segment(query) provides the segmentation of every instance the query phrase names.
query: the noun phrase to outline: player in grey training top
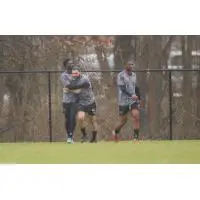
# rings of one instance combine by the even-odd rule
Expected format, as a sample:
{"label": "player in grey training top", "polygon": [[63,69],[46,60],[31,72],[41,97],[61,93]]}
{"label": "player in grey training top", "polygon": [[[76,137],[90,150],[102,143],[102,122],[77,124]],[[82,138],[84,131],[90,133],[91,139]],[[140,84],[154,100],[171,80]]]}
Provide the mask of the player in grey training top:
{"label": "player in grey training top", "polygon": [[71,83],[68,87],[69,90],[76,92],[78,99],[78,119],[80,122],[81,130],[83,135],[82,140],[82,142],[86,142],[88,138],[86,133],[85,120],[85,114],[87,113],[89,118],[90,118],[93,128],[92,135],[92,137],[90,141],[91,143],[96,142],[97,132],[96,112],[96,106],[95,99],[91,83],[89,79],[86,75],[82,75],[80,71],[80,67],[79,66],[75,66],[72,70],[72,77],[74,77],[74,78],[71,82]]}
{"label": "player in grey training top", "polygon": [[63,72],[61,76],[61,80],[64,86],[63,91],[63,103],[67,104],[68,103],[73,103],[77,102],[77,97],[75,93],[71,91],[67,90],[68,85],[70,85],[72,78],[72,76],[67,72]]}
{"label": "player in grey training top", "polygon": [[66,59],[63,64],[66,70],[66,71],[61,74],[61,80],[63,84],[63,108],[65,116],[65,127],[68,137],[67,142],[69,143],[73,143],[73,135],[76,125],[77,104],[77,95],[67,89],[68,85],[70,85],[72,78],[72,77],[71,73],[73,64],[70,59]]}
{"label": "player in grey training top", "polygon": [[117,80],[118,86],[118,104],[121,106],[132,105],[132,104],[137,101],[133,98],[133,95],[137,95],[135,94],[136,80],[136,74],[132,72],[133,73],[126,73],[128,72],[124,70],[118,74]]}
{"label": "player in grey training top", "polygon": [[132,71],[134,63],[131,61],[129,61],[125,63],[125,69],[121,72],[119,73],[117,78],[118,96],[118,102],[120,119],[119,123],[118,123],[113,132],[114,137],[115,141],[118,141],[118,134],[119,134],[122,127],[126,124],[127,120],[127,115],[130,110],[133,119],[134,133],[134,140],[139,140],[139,130],[140,126],[139,121],[139,105],[140,107],[139,101],[140,99],[139,88],[137,85],[137,81],[136,74]]}

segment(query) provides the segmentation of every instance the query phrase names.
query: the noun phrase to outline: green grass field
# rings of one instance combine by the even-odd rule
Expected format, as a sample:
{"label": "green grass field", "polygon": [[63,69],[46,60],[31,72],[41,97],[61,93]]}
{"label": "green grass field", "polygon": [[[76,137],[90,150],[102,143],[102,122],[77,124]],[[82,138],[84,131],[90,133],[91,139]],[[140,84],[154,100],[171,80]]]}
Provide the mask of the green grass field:
{"label": "green grass field", "polygon": [[62,164],[66,163],[77,164],[132,164],[130,163],[145,164],[191,164],[200,163],[200,140],[191,141],[181,140],[177,141],[143,141],[142,140],[140,144],[136,144],[131,141],[115,143],[111,142],[100,142],[96,144],[84,143],[85,144],[78,143],[72,144],[74,145],[63,143],[10,143],[12,144],[4,143],[0,144],[0,163],[34,164]]}

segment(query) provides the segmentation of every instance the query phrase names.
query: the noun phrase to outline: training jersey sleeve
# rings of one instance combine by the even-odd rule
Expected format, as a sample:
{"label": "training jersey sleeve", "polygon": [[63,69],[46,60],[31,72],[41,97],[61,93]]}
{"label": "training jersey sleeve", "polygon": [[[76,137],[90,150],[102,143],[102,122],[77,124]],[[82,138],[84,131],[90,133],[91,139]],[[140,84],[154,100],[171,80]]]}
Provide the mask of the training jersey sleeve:
{"label": "training jersey sleeve", "polygon": [[136,84],[135,90],[136,96],[137,94],[139,101],[141,99],[139,86],[137,85]]}
{"label": "training jersey sleeve", "polygon": [[61,74],[61,80],[63,84],[64,87],[68,87],[70,84],[70,78],[68,73],[65,72]]}
{"label": "training jersey sleeve", "polygon": [[68,86],[70,85],[71,80],[70,76],[67,72],[63,72],[65,73],[62,73],[60,78],[63,85],[63,102],[67,103],[76,102],[77,100],[77,99],[76,95],[72,92],[68,90]]}
{"label": "training jersey sleeve", "polygon": [[134,72],[135,80],[135,84],[134,82],[135,86],[135,93],[138,97],[139,101],[141,97],[140,93],[140,90],[138,85],[137,78],[136,74]]}
{"label": "training jersey sleeve", "polygon": [[89,78],[89,77],[84,75],[84,76],[81,77],[81,82],[85,83],[86,85],[87,83],[87,88],[85,88],[81,89],[81,92],[79,96],[79,104],[85,106],[93,104],[95,101],[95,97],[93,91],[91,82]]}
{"label": "training jersey sleeve", "polygon": [[68,88],[71,90],[77,89],[81,89],[85,88],[86,89],[90,87],[90,82],[88,78],[86,77],[81,77],[81,80],[79,81],[71,81],[70,85],[68,85]]}
{"label": "training jersey sleeve", "polygon": [[133,94],[130,93],[126,88],[126,87],[123,74],[119,73],[121,74],[118,74],[117,79],[117,85],[119,89],[120,90],[125,94],[129,96],[130,97],[132,97]]}

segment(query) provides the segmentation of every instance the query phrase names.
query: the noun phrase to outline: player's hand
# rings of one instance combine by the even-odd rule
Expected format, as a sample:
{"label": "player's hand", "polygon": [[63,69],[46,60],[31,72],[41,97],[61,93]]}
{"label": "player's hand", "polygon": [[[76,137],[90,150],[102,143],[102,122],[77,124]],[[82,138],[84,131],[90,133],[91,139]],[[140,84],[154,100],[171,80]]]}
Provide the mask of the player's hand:
{"label": "player's hand", "polygon": [[71,90],[67,88],[63,88],[63,93],[68,93],[69,91],[74,93],[79,94],[81,91],[81,89],[77,89]]}
{"label": "player's hand", "polygon": [[73,92],[77,94],[79,94],[81,91],[81,89],[76,89],[74,90],[70,90]]}
{"label": "player's hand", "polygon": [[68,93],[69,89],[67,88],[63,88],[63,93]]}
{"label": "player's hand", "polygon": [[139,100],[140,107],[143,108],[145,107],[144,101],[143,100]]}
{"label": "player's hand", "polygon": [[137,95],[133,95],[132,98],[133,100],[137,101],[138,100],[138,96]]}

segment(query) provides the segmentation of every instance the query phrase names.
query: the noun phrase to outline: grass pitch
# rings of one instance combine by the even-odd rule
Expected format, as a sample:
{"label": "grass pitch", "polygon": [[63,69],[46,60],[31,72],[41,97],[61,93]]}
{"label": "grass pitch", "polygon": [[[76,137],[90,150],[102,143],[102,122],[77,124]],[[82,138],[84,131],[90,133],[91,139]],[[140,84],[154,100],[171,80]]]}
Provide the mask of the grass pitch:
{"label": "grass pitch", "polygon": [[175,141],[141,141],[139,145],[131,141],[115,143],[113,142],[101,142],[94,144],[87,143],[81,144],[82,143],[69,144],[58,142],[60,143],[4,143],[0,144],[0,164],[5,163],[30,164],[68,164],[66,163],[75,164],[144,164],[195,164],[200,163],[200,140],[179,140]]}

